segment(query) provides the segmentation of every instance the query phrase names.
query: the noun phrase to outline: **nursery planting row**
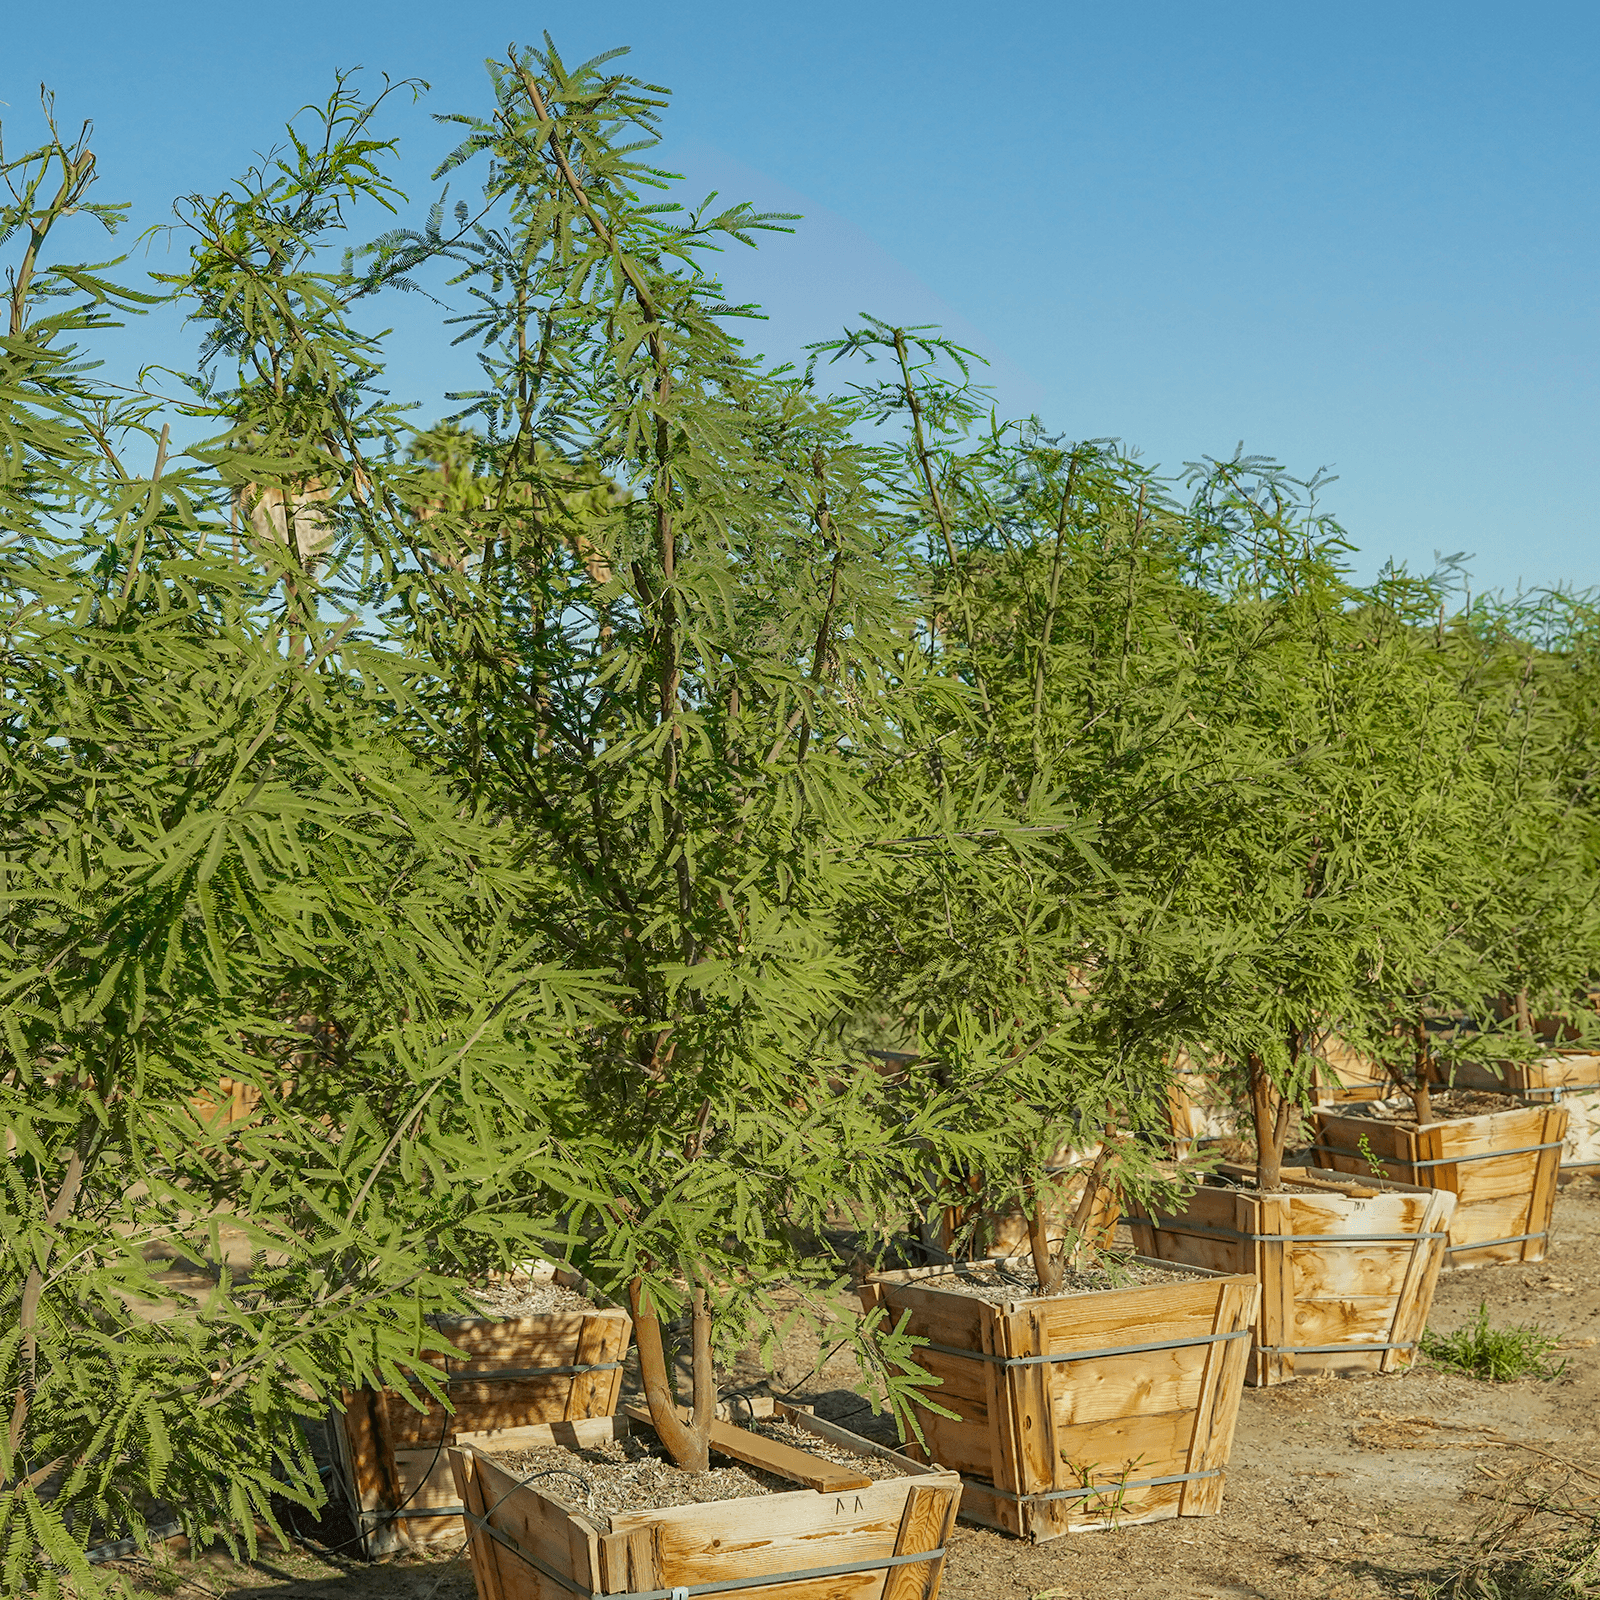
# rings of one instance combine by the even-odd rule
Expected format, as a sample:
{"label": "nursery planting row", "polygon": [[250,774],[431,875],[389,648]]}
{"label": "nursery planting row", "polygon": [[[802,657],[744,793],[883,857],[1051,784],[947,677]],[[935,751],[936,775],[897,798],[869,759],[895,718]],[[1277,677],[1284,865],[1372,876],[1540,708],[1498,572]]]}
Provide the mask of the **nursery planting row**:
{"label": "nursery planting row", "polygon": [[[652,164],[668,99],[613,54],[574,67],[550,45],[510,50],[437,173],[405,172],[405,93],[344,76],[248,174],[178,203],[160,273],[95,237],[119,227],[87,139],[51,120],[3,159],[8,333],[0,341],[0,921],[0,1175],[0,1585],[93,1592],[98,1548],[179,1521],[193,1540],[241,1543],[342,1491],[368,1554],[466,1538],[481,1597],[784,1593],[932,1600],[957,1513],[1031,1540],[1218,1509],[1241,1388],[1324,1371],[1399,1372],[1415,1359],[1438,1274],[1542,1257],[1562,1177],[1599,1163],[1600,612],[1587,595],[1471,596],[1457,567],[1356,581],[1326,481],[1241,452],[1162,474],[1117,441],[1065,441],[1036,418],[1000,421],[976,357],[936,332],[866,316],[788,365],[760,354],[764,325],[716,279],[721,261],[794,221],[691,196]],[[388,298],[417,290],[482,374],[433,427],[389,391]],[[897,1441],[859,1437],[797,1404],[788,1350],[844,1346]],[[199,346],[138,375],[95,368],[107,326],[161,304],[181,311]],[[308,1442],[331,1417],[332,1463]]]}
{"label": "nursery planting row", "polygon": [[[1095,1235],[1101,1266],[1068,1265],[1062,1292],[1042,1295],[1035,1261],[1006,1253],[992,1228],[961,1261],[867,1274],[857,1288],[866,1311],[886,1310],[919,1340],[913,1360],[939,1386],[904,1454],[853,1435],[770,1397],[742,1397],[710,1434],[714,1457],[751,1468],[733,1487],[711,1481],[689,1506],[669,1487],[662,1505],[596,1503],[594,1480],[662,1456],[646,1409],[619,1403],[620,1362],[598,1388],[581,1359],[606,1313],[566,1312],[442,1325],[457,1353],[448,1363],[455,1414],[423,1417],[396,1392],[347,1394],[330,1423],[341,1445],[341,1481],[375,1552],[466,1536],[484,1596],[542,1595],[541,1582],[611,1593],[727,1583],[748,1594],[803,1570],[817,1577],[816,1593],[937,1594],[936,1558],[905,1579],[887,1557],[941,1549],[954,1515],[1034,1539],[1218,1511],[1242,1388],[1315,1373],[1402,1373],[1414,1362],[1442,1265],[1463,1271],[1508,1257],[1458,1243],[1461,1195],[1476,1186],[1514,1200],[1532,1226],[1516,1259],[1543,1260],[1556,1190],[1549,1163],[1519,1163],[1517,1110],[1393,1127],[1396,1134],[1470,1143],[1495,1166],[1440,1162],[1420,1185],[1312,1166],[1286,1166],[1280,1192],[1262,1192],[1248,1168],[1222,1162],[1182,1204],[1161,1215],[1136,1204],[1130,1221],[1138,1256],[1111,1253],[1103,1216]],[[907,1545],[919,1496],[942,1491],[919,1544]],[[772,1418],[802,1429],[799,1451],[772,1438]],[[1530,1107],[1542,1128],[1559,1136],[1565,1111]],[[1343,1119],[1336,1112],[1317,1116],[1318,1136]],[[744,1498],[784,1494],[783,1511]],[[616,1341],[626,1347],[626,1319],[613,1312]],[[818,1440],[844,1451],[819,1458]],[[1331,1094],[1363,1094],[1359,1080]]]}

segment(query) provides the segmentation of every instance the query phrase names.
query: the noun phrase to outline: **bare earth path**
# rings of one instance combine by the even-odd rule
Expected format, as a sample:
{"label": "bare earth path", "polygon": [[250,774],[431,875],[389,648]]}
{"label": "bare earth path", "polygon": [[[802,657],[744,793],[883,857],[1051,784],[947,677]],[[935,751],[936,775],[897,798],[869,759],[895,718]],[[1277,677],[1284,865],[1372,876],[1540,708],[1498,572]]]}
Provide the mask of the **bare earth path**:
{"label": "bare earth path", "polygon": [[[1076,1536],[1038,1548],[966,1525],[956,1531],[943,1591],[946,1600],[1373,1600],[1410,1594],[1418,1577],[1447,1563],[1500,1493],[1528,1481],[1600,1504],[1600,1182],[1586,1178],[1562,1191],[1556,1207],[1554,1252],[1547,1263],[1486,1268],[1442,1278],[1431,1325],[1442,1332],[1467,1323],[1486,1300],[1492,1323],[1536,1322],[1563,1341],[1568,1370],[1558,1381],[1488,1385],[1426,1368],[1399,1377],[1299,1381],[1271,1390],[1246,1390],[1223,1512],[1217,1516]],[[467,1600],[474,1592],[465,1562],[449,1558],[372,1568],[299,1548],[265,1554],[253,1569],[225,1560],[172,1562],[159,1572],[142,1568],[150,1592],[188,1597],[226,1594],[241,1600]],[[846,1391],[844,1366],[832,1361],[799,1385],[822,1413],[877,1433]]]}

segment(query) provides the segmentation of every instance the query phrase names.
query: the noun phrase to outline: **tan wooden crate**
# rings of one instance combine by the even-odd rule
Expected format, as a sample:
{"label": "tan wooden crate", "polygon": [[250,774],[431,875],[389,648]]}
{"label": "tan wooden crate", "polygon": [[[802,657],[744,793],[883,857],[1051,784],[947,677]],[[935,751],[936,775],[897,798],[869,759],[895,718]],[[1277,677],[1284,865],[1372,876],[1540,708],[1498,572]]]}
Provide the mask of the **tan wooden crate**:
{"label": "tan wooden crate", "polygon": [[463,1535],[459,1506],[448,1463],[447,1448],[465,1439],[486,1442],[527,1436],[529,1428],[612,1416],[617,1408],[632,1324],[627,1311],[613,1308],[506,1318],[442,1319],[437,1328],[461,1353],[445,1360],[453,1414],[430,1398],[420,1411],[396,1391],[365,1389],[343,1392],[343,1409],[329,1417],[335,1464],[369,1557]]}
{"label": "tan wooden crate", "polygon": [[1533,1102],[1560,1104],[1568,1110],[1569,1118],[1560,1159],[1559,1177],[1564,1182],[1585,1173],[1600,1172],[1600,1052],[1557,1047],[1533,1063],[1502,1063],[1486,1068],[1465,1068],[1457,1070],[1456,1081],[1464,1086],[1520,1093]]}
{"label": "tan wooden crate", "polygon": [[940,1285],[968,1268],[957,1265],[875,1275],[860,1286],[866,1308],[883,1307],[894,1324],[909,1313],[908,1331],[927,1339],[915,1359],[943,1384],[931,1396],[956,1418],[921,1412],[926,1442],[906,1449],[961,1473],[963,1516],[1040,1542],[1080,1530],[1215,1513],[1220,1504],[1260,1287],[1254,1278],[1182,1267],[1186,1280],[1076,1295],[1026,1297],[998,1306]]}
{"label": "tan wooden crate", "polygon": [[775,1409],[784,1419],[858,1455],[894,1458],[907,1475],[875,1482],[820,1458],[805,1456],[821,1482],[853,1477],[852,1488],[814,1489],[641,1512],[598,1515],[569,1505],[547,1489],[522,1485],[481,1448],[469,1445],[448,1452],[459,1498],[465,1507],[478,1600],[566,1600],[578,1596],[669,1594],[680,1586],[692,1594],[712,1585],[728,1600],[937,1600],[961,1487],[957,1474],[907,1459],[806,1413],[780,1405]]}
{"label": "tan wooden crate", "polygon": [[[1263,1387],[1318,1372],[1395,1372],[1411,1365],[1427,1319],[1442,1262],[1455,1196],[1438,1190],[1366,1178],[1357,1183],[1330,1170],[1284,1168],[1283,1181],[1313,1192],[1272,1194],[1222,1185],[1203,1185],[1178,1212],[1136,1210],[1129,1220],[1136,1250],[1148,1257],[1258,1277],[1263,1289],[1245,1382]],[[1249,1168],[1224,1167],[1223,1174],[1251,1180]]]}
{"label": "tan wooden crate", "polygon": [[1329,1036],[1323,1040],[1318,1054],[1322,1063],[1315,1069],[1313,1081],[1316,1105],[1323,1106],[1382,1099],[1394,1092],[1393,1083],[1381,1062],[1363,1055],[1338,1036]]}
{"label": "tan wooden crate", "polygon": [[1167,1111],[1176,1154],[1182,1159],[1191,1155],[1199,1144],[1237,1138],[1241,1132],[1241,1118],[1238,1110],[1229,1100],[1210,1065],[1197,1060],[1182,1046],[1174,1054],[1167,1092]]}
{"label": "tan wooden crate", "polygon": [[1318,1150],[1328,1167],[1364,1178],[1378,1165],[1386,1177],[1455,1194],[1457,1203],[1450,1225],[1445,1265],[1454,1270],[1510,1260],[1538,1261],[1545,1258],[1568,1114],[1563,1106],[1531,1104],[1500,1112],[1417,1125],[1327,1112],[1318,1112]]}
{"label": "tan wooden crate", "polygon": [[230,1125],[248,1117],[260,1103],[262,1092],[254,1085],[227,1077],[220,1077],[213,1088],[191,1097],[189,1103],[202,1124],[218,1127]]}

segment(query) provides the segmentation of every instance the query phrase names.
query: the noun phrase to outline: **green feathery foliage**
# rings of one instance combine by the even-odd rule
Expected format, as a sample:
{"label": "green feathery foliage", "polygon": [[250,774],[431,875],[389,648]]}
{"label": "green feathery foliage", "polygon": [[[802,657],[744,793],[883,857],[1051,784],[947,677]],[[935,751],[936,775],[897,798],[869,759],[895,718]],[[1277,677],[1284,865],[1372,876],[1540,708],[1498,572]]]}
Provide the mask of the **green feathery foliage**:
{"label": "green feathery foliage", "polygon": [[[307,544],[269,520],[240,527],[236,490],[245,450],[225,444],[184,458],[170,450],[157,398],[96,388],[85,340],[145,298],[115,288],[114,266],[40,266],[73,214],[115,220],[84,200],[94,163],[82,138],[42,146],[12,161],[1,233],[17,246],[2,345],[4,535],[0,544],[0,922],[8,955],[0,1001],[0,1379],[10,1412],[0,1437],[0,1584],[9,1594],[94,1586],[82,1552],[168,1507],[199,1540],[273,1526],[270,1495],[316,1504],[322,1497],[297,1419],[322,1410],[343,1384],[410,1382],[405,1365],[438,1343],[424,1316],[460,1308],[451,1269],[524,1255],[549,1235],[525,1210],[497,1217],[481,1195],[505,1157],[495,1133],[509,1103],[519,1116],[519,1156],[543,1098],[525,1089],[542,1074],[559,1078],[566,1033],[605,1009],[599,986],[585,975],[544,963],[517,932],[517,908],[533,886],[514,866],[506,832],[468,809],[390,731],[399,719],[382,685],[395,677],[346,620],[330,626],[317,604],[321,533]],[[334,483],[327,417],[348,397],[339,375],[338,318],[323,306],[318,364],[198,405],[247,438],[253,482],[298,503],[307,468]],[[285,270],[276,301],[218,290],[218,255],[182,287],[218,296],[242,361],[260,349],[263,322],[302,316],[315,296]],[[324,117],[321,155],[300,144],[284,187],[295,205],[333,205],[343,89]],[[283,261],[236,213],[228,256]]]}

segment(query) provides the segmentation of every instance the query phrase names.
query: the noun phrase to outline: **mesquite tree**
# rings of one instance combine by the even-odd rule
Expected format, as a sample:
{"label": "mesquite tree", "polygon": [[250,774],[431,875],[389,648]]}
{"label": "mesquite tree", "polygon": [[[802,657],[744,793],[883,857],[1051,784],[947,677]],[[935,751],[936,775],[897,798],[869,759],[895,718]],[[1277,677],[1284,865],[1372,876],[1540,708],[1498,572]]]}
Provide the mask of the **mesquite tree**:
{"label": "mesquite tree", "polygon": [[1297,1109],[1308,1103],[1317,1042],[1331,1023],[1361,1012],[1383,972],[1414,969],[1428,944],[1435,911],[1448,898],[1451,854],[1470,785],[1454,784],[1462,710],[1453,681],[1416,649],[1415,624],[1437,597],[1422,588],[1386,581],[1367,592],[1352,588],[1341,571],[1342,532],[1316,508],[1317,482],[1299,483],[1266,463],[1238,460],[1205,469],[1192,513],[1217,532],[1202,577],[1217,601],[1212,623],[1229,664],[1190,707],[1215,779],[1189,784],[1178,808],[1190,817],[1164,878],[1161,923],[1146,926],[1139,952],[1149,986],[1162,994],[1179,1037],[1223,1062],[1255,1128],[1258,1186],[1275,1190]]}
{"label": "mesquite tree", "polygon": [[[503,830],[477,819],[390,731],[399,719],[382,686],[395,677],[353,616],[329,617],[314,593],[348,494],[318,414],[346,401],[330,299],[357,292],[349,275],[306,280],[257,182],[238,194],[220,245],[178,287],[205,296],[224,272],[263,267],[277,294],[233,297],[228,348],[247,361],[270,329],[323,306],[321,361],[289,362],[191,402],[230,431],[210,448],[176,449],[158,395],[97,387],[90,357],[98,330],[151,298],[116,286],[117,263],[49,266],[77,219],[117,220],[89,199],[93,154],[50,127],[43,145],[5,163],[9,333],[0,346],[0,645],[5,665],[0,717],[0,923],[8,958],[0,1000],[0,1363],[0,1584],[8,1593],[94,1590],[85,1547],[175,1514],[195,1540],[253,1538],[279,1494],[314,1507],[325,1497],[298,1423],[354,1382],[398,1383],[437,1340],[423,1316],[463,1307],[451,1268],[524,1255],[549,1233],[480,1204],[478,1191],[504,1164],[493,1118],[516,1106],[520,1143],[543,1101],[524,1087],[559,1070],[565,1030],[603,1006],[581,974],[542,966],[510,932],[525,884]],[[269,180],[286,209],[318,212],[344,192],[339,150],[363,116],[343,90]]]}
{"label": "mesquite tree", "polygon": [[[970,382],[970,356],[936,337],[869,321],[818,352],[869,359],[888,373],[857,391],[875,419],[902,427],[889,474],[899,510],[921,545],[922,647],[967,687],[962,699],[931,710],[920,760],[896,767],[891,786],[942,822],[930,846],[877,875],[852,924],[879,996],[915,1033],[930,1066],[906,1072],[902,1092],[914,1098],[927,1077],[956,1090],[972,1127],[1000,1131],[1004,1142],[976,1168],[955,1147],[927,1151],[928,1199],[972,1211],[1024,1211],[1041,1292],[1058,1292],[1068,1262],[1092,1252],[1091,1217],[1103,1192],[1149,1198],[1163,1184],[1150,1143],[1134,1136],[1163,1118],[1167,1088],[1166,1042],[1145,996],[1129,1003],[1118,956],[1123,926],[1148,903],[1151,862],[1166,865],[1158,837],[1163,795],[1189,758],[1181,738],[1188,682],[1197,672],[1193,613],[1206,602],[1186,580],[1191,532],[1150,472],[1106,442],[1065,445],[1031,423],[978,429],[981,394]],[[1062,1192],[1080,1187],[1066,1212]]]}
{"label": "mesquite tree", "polygon": [[[786,1317],[843,1314],[842,1264],[817,1245],[840,1207],[890,1190],[898,1152],[940,1123],[942,1097],[887,1126],[875,1073],[842,1065],[829,1039],[834,1016],[854,1002],[859,979],[832,930],[885,826],[869,782],[874,761],[903,744],[926,668],[907,633],[900,536],[874,503],[871,455],[850,437],[856,413],[751,358],[736,338],[704,252],[779,223],[743,207],[682,213],[652,195],[669,181],[643,163],[665,96],[600,59],[570,71],[549,44],[493,64],[494,110],[458,120],[466,137],[443,171],[486,160],[488,223],[447,250],[474,302],[463,332],[478,345],[485,382],[460,413],[480,428],[475,498],[458,494],[412,526],[389,623],[415,674],[410,740],[477,806],[506,819],[545,890],[518,927],[556,960],[604,980],[613,1015],[573,1030],[569,1072],[543,1107],[575,1176],[560,1247],[601,1287],[630,1305],[651,1419],[678,1464],[703,1471],[719,1366],[752,1347],[769,1360]],[[692,1404],[677,1409],[669,1328],[688,1313]],[[903,1402],[909,1383],[893,1337],[860,1353]],[[512,1165],[501,1189],[540,1204],[542,1175]]]}
{"label": "mesquite tree", "polygon": [[1477,642],[1471,656],[1484,665],[1465,681],[1469,699],[1502,705],[1502,761],[1496,772],[1498,826],[1487,859],[1496,870],[1484,899],[1482,918],[1465,924],[1482,972],[1477,993],[1498,979],[1497,1008],[1523,1034],[1592,1039],[1596,1023],[1592,992],[1600,971],[1600,814],[1595,779],[1600,770],[1600,614],[1593,596],[1556,592],[1510,602],[1481,604],[1469,611],[1459,632]]}
{"label": "mesquite tree", "polygon": [[1432,1088],[1452,1080],[1456,1066],[1529,1058],[1539,1052],[1534,1018],[1580,1035],[1594,1027],[1585,992],[1594,972],[1600,919],[1593,868],[1600,839],[1590,797],[1597,725],[1593,693],[1595,665],[1592,612],[1580,598],[1555,594],[1479,603],[1454,617],[1413,615],[1406,633],[1412,654],[1455,684],[1455,714],[1419,735],[1451,739],[1450,768],[1438,802],[1447,814],[1447,833],[1436,853],[1435,873],[1445,892],[1417,909],[1433,919],[1411,965],[1395,960],[1375,975],[1367,1011],[1350,1031],[1413,1098],[1418,1121],[1432,1120]]}

